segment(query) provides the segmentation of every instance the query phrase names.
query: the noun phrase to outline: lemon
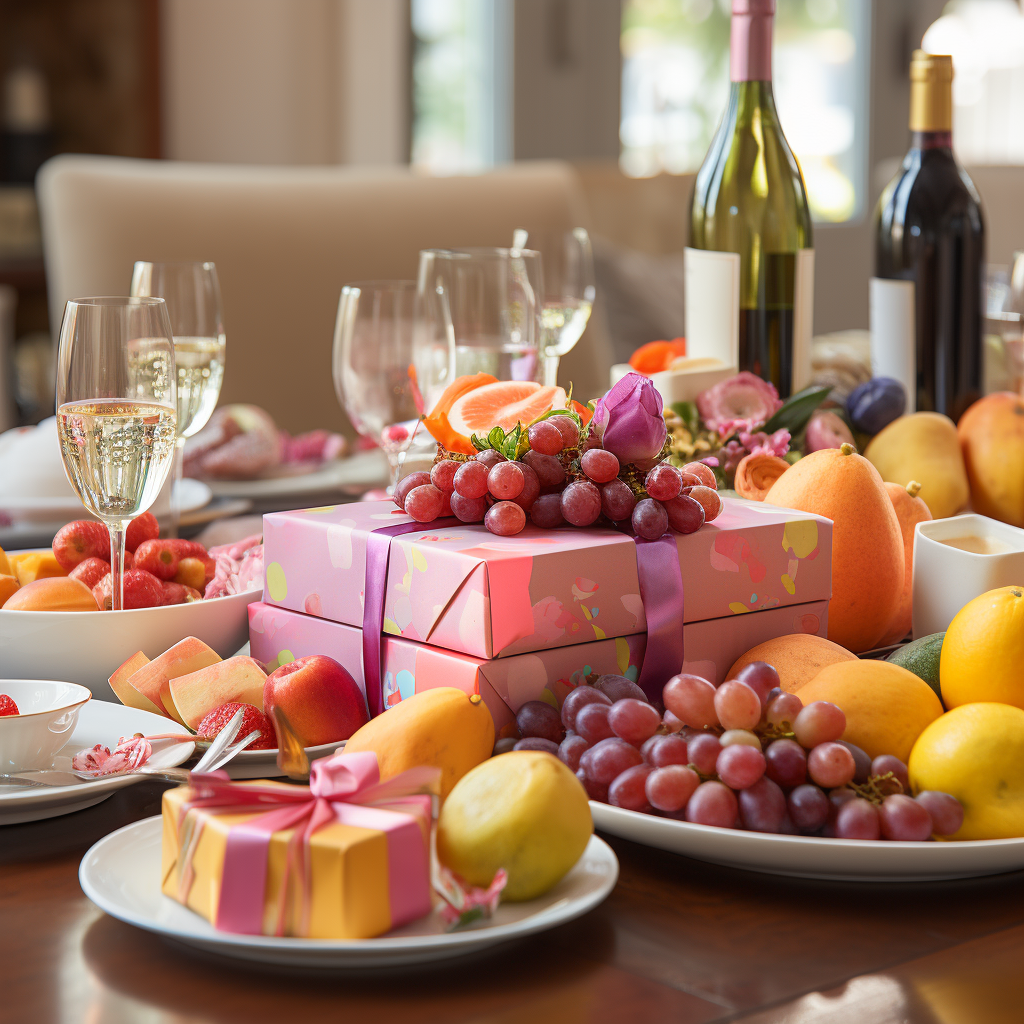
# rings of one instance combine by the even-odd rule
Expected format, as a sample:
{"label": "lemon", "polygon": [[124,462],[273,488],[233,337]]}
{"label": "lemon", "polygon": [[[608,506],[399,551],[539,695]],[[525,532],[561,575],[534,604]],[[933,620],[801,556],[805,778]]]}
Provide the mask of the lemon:
{"label": "lemon", "polygon": [[981,701],[999,702],[1024,708],[1024,586],[1010,586],[986,592],[964,606],[949,625],[941,650],[939,673],[943,701],[948,708]]}
{"label": "lemon", "polygon": [[883,754],[892,754],[905,762],[917,738],[928,725],[943,714],[942,704],[935,693],[919,676],[897,665],[883,661],[857,659],[828,665],[795,692],[805,706],[815,701],[829,701],[840,707],[846,715],[846,727],[843,739],[862,748],[873,758]]}
{"label": "lemon", "polygon": [[512,901],[532,899],[549,890],[572,868],[586,847],[593,828],[586,792],[569,768],[552,755],[542,752],[514,751],[491,758],[470,770],[452,789],[441,810],[437,831],[437,852],[441,862],[475,886],[488,887],[499,868],[508,871],[508,882],[502,898]]}
{"label": "lemon", "polygon": [[971,840],[1024,837],[1024,709],[1000,703],[973,703],[957,707],[930,724],[917,739],[910,756],[908,766],[912,791],[935,790],[951,793],[964,807],[964,823],[952,839]]}

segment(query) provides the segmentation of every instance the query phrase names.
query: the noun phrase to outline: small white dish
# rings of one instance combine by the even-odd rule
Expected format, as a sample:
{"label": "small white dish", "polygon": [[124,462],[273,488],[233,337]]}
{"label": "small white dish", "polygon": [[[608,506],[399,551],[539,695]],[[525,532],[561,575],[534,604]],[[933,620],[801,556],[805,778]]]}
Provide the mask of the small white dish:
{"label": "small white dish", "polygon": [[293,467],[279,467],[258,478],[250,480],[206,480],[215,497],[262,499],[297,499],[307,494],[317,494],[347,488],[366,488],[385,485],[388,477],[387,459],[380,449],[355,453],[347,457],[331,461],[308,471],[296,473]]}
{"label": "small white dish", "polygon": [[12,697],[20,714],[0,717],[0,772],[9,773],[52,766],[54,756],[62,749],[71,737],[81,709],[92,697],[87,687],[73,683],[49,680],[0,679],[0,693]]}
{"label": "small white dish", "polygon": [[[733,366],[720,365],[716,367],[698,366],[692,369],[670,370],[652,374],[651,379],[657,391],[661,394],[666,408],[675,402],[694,401],[701,392],[735,375],[738,370]],[[613,365],[611,371],[611,382],[612,386],[629,372],[635,372],[628,363]]]}
{"label": "small white dish", "polygon": [[[75,520],[93,517],[74,494],[57,496],[8,495],[0,498],[0,510],[8,515],[14,524],[59,524],[57,528]],[[205,482],[185,477],[180,482],[178,492],[180,513],[186,514],[202,509],[212,500],[213,494],[210,487]],[[159,517],[170,512],[169,499],[150,509]]]}
{"label": "small white dish", "polygon": [[[964,605],[987,591],[1011,585],[1024,585],[1024,530],[975,513],[918,523],[915,530],[913,579],[913,638],[917,638],[944,631]],[[981,544],[972,544],[964,538],[978,538]],[[966,550],[961,543],[972,547],[989,550]]]}
{"label": "small white dish", "polygon": [[[62,752],[53,759],[53,768],[58,771],[67,771],[67,785],[24,788],[0,785],[0,825],[21,823],[62,815],[92,806],[107,798],[118,789],[147,777],[131,775],[87,781],[70,774],[71,759],[75,753],[99,743],[110,748],[122,737],[140,733],[152,736],[177,731],[176,727],[161,716],[116,704],[91,700],[80,709],[76,725]],[[161,740],[153,743],[153,753],[147,763],[155,767],[170,767],[180,765],[195,752],[195,743],[187,741]]]}
{"label": "small white dish", "polygon": [[761,833],[694,824],[590,801],[595,828],[638,843],[712,863],[777,875],[830,880],[873,882],[890,881],[907,882],[979,877],[1024,869],[1024,838],[964,842],[944,841],[908,842],[851,840]]}
{"label": "small white dish", "polygon": [[205,919],[160,893],[162,819],[157,816],[133,823],[101,839],[84,855],[78,875],[85,895],[103,911],[127,923],[206,952],[246,960],[305,968],[364,969],[371,967],[393,967],[437,961],[465,955],[560,925],[585,913],[603,901],[615,885],[619,867],[614,854],[605,842],[594,835],[577,864],[551,891],[533,901],[501,904],[492,919],[447,934],[436,912],[384,936],[366,940],[317,940],[234,934],[216,930]]}
{"label": "small white dish", "polygon": [[117,612],[7,611],[0,607],[0,664],[5,674],[18,678],[70,679],[88,687],[97,700],[117,701],[106,680],[120,664],[140,650],[152,659],[189,635],[208,643],[223,659],[233,655],[248,639],[248,604],[261,598],[262,588],[224,597],[156,608],[129,609]]}

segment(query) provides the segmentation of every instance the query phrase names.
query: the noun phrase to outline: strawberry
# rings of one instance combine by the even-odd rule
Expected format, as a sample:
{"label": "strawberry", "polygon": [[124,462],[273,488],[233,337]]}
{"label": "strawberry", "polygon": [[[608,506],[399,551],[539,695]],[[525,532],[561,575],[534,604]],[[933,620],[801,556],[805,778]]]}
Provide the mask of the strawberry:
{"label": "strawberry", "polygon": [[19,715],[20,712],[16,703],[13,698],[6,694],[0,694],[0,717]]}
{"label": "strawberry", "polygon": [[248,750],[273,749],[277,747],[276,733],[271,721],[265,713],[255,705],[231,702],[219,706],[205,716],[197,729],[197,737],[203,739],[213,739],[225,727],[236,712],[240,709],[244,710],[241,728],[238,733],[238,738],[242,738],[250,732],[258,729],[261,734],[259,738],[247,747]]}
{"label": "strawberry", "polygon": [[171,605],[185,603],[192,601],[193,599],[190,592],[190,588],[178,582],[172,581],[161,581],[163,593],[163,605]]}
{"label": "strawberry", "polygon": [[[148,572],[134,568],[124,573],[124,609],[155,607],[164,604],[164,593],[161,581]],[[93,589],[93,594],[101,610],[112,610],[112,577],[109,572]]]}
{"label": "strawberry", "polygon": [[207,579],[212,579],[215,571],[216,564],[203,545],[197,542],[178,539],[165,539],[161,540],[146,540],[135,550],[135,563],[138,568],[144,569],[163,580],[175,579],[181,560],[188,558],[198,559],[202,562],[206,570]]}
{"label": "strawberry", "polygon": [[79,563],[69,573],[70,577],[79,580],[91,589],[95,587],[101,580],[111,572],[111,565],[106,561],[97,557],[90,557]]}
{"label": "strawberry", "polygon": [[138,516],[129,523],[125,536],[125,547],[128,552],[135,552],[139,545],[145,541],[159,538],[159,525],[157,519],[151,512],[147,511]]}
{"label": "strawberry", "polygon": [[102,558],[109,563],[110,555],[110,545],[109,532],[103,524],[95,521],[79,520],[67,524],[58,531],[54,538],[52,545],[53,554],[59,564],[68,572],[81,562],[92,557]]}

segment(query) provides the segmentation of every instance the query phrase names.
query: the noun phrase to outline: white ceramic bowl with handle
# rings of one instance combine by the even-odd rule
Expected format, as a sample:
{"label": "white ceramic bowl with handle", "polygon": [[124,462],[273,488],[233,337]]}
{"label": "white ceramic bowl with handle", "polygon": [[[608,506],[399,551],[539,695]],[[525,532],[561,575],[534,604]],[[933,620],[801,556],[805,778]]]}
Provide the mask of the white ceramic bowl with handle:
{"label": "white ceramic bowl with handle", "polygon": [[0,679],[0,693],[12,697],[19,710],[19,714],[0,717],[0,772],[8,773],[52,766],[54,757],[69,741],[76,725],[80,709],[91,699],[90,689],[78,684],[52,680]]}
{"label": "white ceramic bowl with handle", "polygon": [[107,681],[117,667],[140,650],[152,659],[186,637],[193,636],[205,642],[224,658],[234,655],[248,640],[248,605],[262,597],[261,588],[223,597],[170,606],[112,611],[10,611],[0,608],[0,665],[7,676],[31,679],[69,679],[88,687],[96,699],[117,701]]}

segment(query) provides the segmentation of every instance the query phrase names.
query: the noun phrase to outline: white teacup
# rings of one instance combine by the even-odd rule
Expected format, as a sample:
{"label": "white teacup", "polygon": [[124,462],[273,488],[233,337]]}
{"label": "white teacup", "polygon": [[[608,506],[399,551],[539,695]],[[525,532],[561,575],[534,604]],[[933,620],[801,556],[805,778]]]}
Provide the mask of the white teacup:
{"label": "white teacup", "polygon": [[952,620],[964,605],[987,591],[1011,585],[1024,585],[1024,530],[974,513],[919,523],[915,531],[913,575],[913,638],[917,638],[946,630]]}

